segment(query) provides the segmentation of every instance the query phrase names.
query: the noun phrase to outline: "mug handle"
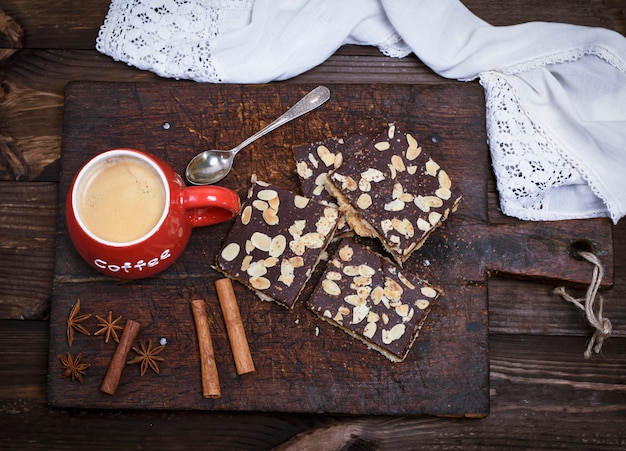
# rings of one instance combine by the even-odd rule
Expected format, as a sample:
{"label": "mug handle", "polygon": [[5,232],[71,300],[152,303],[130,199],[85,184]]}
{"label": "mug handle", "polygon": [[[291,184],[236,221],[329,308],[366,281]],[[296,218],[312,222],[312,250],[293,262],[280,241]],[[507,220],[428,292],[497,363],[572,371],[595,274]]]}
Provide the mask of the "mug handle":
{"label": "mug handle", "polygon": [[183,207],[189,214],[193,227],[202,227],[217,224],[231,219],[239,213],[241,207],[241,203],[237,193],[229,189],[218,186],[191,186],[182,189],[182,201]]}

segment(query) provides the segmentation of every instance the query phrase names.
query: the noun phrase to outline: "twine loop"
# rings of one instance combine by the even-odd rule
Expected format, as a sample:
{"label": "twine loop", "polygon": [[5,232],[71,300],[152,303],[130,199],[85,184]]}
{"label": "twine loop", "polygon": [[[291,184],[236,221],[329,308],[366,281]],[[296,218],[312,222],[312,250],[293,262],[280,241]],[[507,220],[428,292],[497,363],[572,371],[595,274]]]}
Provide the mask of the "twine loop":
{"label": "twine loop", "polygon": [[595,254],[585,251],[579,251],[581,257],[594,265],[592,280],[588,288],[584,298],[577,299],[573,297],[566,292],[564,287],[557,287],[553,292],[559,295],[566,301],[574,304],[585,313],[588,322],[595,330],[590,340],[584,353],[584,357],[588,359],[592,356],[592,352],[599,353],[605,340],[612,334],[612,325],[609,319],[603,316],[604,301],[602,296],[596,296],[604,274],[604,269],[599,259]]}

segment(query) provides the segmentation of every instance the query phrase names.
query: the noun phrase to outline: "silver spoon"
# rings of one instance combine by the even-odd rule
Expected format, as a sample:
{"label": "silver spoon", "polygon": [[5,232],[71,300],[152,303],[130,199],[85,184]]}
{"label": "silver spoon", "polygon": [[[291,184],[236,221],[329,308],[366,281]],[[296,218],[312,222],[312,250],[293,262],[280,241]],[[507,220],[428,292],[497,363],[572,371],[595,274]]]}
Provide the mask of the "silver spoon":
{"label": "silver spoon", "polygon": [[324,86],[318,86],[306,95],[282,115],[262,129],[231,150],[207,150],[200,153],[193,158],[186,167],[186,177],[190,183],[197,185],[204,185],[216,183],[222,179],[230,172],[235,155],[242,149],[257,139],[272,131],[290,121],[320,106],[330,98],[330,90]]}

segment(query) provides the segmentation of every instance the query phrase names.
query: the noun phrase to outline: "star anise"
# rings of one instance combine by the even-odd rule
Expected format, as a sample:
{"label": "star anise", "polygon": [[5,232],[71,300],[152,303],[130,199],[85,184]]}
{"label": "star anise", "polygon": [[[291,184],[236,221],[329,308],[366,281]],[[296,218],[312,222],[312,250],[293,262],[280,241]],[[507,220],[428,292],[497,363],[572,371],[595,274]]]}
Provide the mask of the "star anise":
{"label": "star anise", "polygon": [[139,347],[133,345],[132,350],[138,355],[134,358],[126,363],[131,364],[135,364],[140,363],[140,375],[143,376],[147,370],[149,366],[155,373],[159,374],[158,361],[164,361],[164,358],[158,355],[164,349],[164,345],[154,347],[150,339],[147,344],[142,341]]}
{"label": "star anise", "polygon": [[109,343],[108,342],[111,337],[117,343],[119,343],[119,338],[117,332],[118,330],[122,330],[125,328],[123,326],[116,324],[123,318],[120,316],[114,320],[112,318],[112,311],[109,311],[106,319],[96,315],[99,322],[100,329],[94,333],[95,336],[105,334],[105,343]]}
{"label": "star anise", "polygon": [[89,331],[84,327],[81,323],[91,317],[91,314],[87,314],[79,315],[80,307],[80,300],[77,301],[72,308],[67,321],[67,335],[68,345],[71,346],[74,340],[75,331],[79,332],[86,335],[90,335]]}
{"label": "star anise", "polygon": [[71,376],[73,381],[83,382],[83,377],[86,373],[86,369],[92,365],[85,363],[81,363],[82,356],[81,352],[74,357],[72,354],[68,353],[66,357],[60,357],[60,361],[65,369],[61,377],[65,378]]}

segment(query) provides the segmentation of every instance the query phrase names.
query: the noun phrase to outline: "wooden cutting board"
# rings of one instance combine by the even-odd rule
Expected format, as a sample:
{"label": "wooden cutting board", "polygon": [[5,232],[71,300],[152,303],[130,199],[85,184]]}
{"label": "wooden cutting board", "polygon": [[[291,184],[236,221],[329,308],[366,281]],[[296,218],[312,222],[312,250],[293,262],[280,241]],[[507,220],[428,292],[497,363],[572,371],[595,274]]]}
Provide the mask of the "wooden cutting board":
{"label": "wooden cutting board", "polygon": [[[188,82],[165,81],[152,84],[79,82],[67,86],[66,95],[55,270],[50,320],[49,404],[61,407],[80,407],[232,411],[464,416],[481,418],[489,412],[487,275],[499,272],[521,277],[538,277],[587,284],[591,276],[590,266],[569,256],[572,246],[591,246],[607,266],[606,280],[612,280],[611,225],[605,220],[530,223],[490,220],[488,186],[493,183],[484,127],[484,96],[478,84],[414,85],[330,85],[332,99],[321,108],[271,133],[239,153],[233,171],[221,184],[246,196],[251,174],[256,173],[260,179],[297,192],[299,188],[291,150],[293,145],[359,133],[374,136],[390,121],[402,122],[460,186],[465,196],[461,207],[407,264],[407,268],[446,290],[444,298],[436,305],[406,361],[395,364],[316,317],[300,301],[291,312],[273,303],[261,301],[239,283],[234,286],[257,371],[238,377],[213,283],[221,276],[211,268],[230,223],[195,230],[188,247],[177,263],[155,278],[138,281],[119,281],[98,274],[79,258],[67,234],[63,213],[68,186],[79,167],[92,156],[112,147],[132,147],[158,154],[182,173],[189,159],[204,148],[231,148],[281,114],[313,86],[276,83],[256,86],[199,84]],[[104,317],[109,312],[141,323],[138,340],[167,341],[157,373],[150,371],[141,377],[137,365],[126,365],[114,397],[98,391],[116,345],[92,333],[98,329],[95,314]],[[190,303],[195,297],[206,301],[222,392],[219,399],[202,398],[198,347]],[[82,312],[94,315],[83,323],[92,335],[78,335],[70,348],[66,339],[66,321],[73,304],[80,299]],[[78,352],[89,365],[82,384],[63,377],[59,357]]]}

